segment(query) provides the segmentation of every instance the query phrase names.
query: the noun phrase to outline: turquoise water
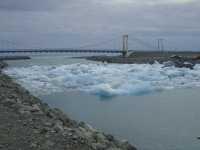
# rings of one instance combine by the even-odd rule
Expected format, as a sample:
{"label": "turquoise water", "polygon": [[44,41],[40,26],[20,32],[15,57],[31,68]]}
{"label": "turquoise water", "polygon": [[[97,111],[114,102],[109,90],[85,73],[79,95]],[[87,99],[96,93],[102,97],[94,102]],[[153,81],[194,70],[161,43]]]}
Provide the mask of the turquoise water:
{"label": "turquoise water", "polygon": [[[87,93],[78,91],[62,92],[61,93],[57,92],[38,96],[53,107],[59,107],[71,117],[76,120],[88,122],[90,124],[99,129],[112,134],[121,139],[127,139],[138,147],[139,150],[200,150],[200,141],[196,139],[200,134],[200,108],[199,110],[200,102],[199,98],[200,96],[200,88],[185,88],[183,89],[176,89],[160,92],[149,93],[145,95],[135,96],[130,96],[101,97]],[[10,67],[17,67],[39,65],[49,65],[72,64],[78,62],[85,63],[88,61],[81,59],[72,59],[67,56],[53,56],[51,55],[47,56],[34,56],[32,60],[20,61],[15,61],[9,62]]]}

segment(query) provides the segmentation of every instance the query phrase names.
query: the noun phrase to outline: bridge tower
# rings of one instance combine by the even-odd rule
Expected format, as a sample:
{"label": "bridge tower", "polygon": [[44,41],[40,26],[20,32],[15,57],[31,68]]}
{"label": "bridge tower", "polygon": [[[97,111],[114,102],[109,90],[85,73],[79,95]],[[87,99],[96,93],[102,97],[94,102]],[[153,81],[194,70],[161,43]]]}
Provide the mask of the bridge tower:
{"label": "bridge tower", "polygon": [[123,35],[123,51],[122,49],[123,52],[122,53],[123,57],[126,57],[128,53],[128,35]]}
{"label": "bridge tower", "polygon": [[162,51],[163,53],[164,49],[164,39],[158,39],[158,50]]}

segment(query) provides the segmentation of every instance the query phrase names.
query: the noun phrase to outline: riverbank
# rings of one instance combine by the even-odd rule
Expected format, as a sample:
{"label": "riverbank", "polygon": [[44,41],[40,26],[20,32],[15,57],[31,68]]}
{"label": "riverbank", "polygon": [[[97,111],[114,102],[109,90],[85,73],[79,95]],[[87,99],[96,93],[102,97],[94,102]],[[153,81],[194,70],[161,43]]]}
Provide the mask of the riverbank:
{"label": "riverbank", "polygon": [[0,56],[0,61],[11,60],[23,60],[32,59],[28,56]]}
{"label": "riverbank", "polygon": [[[106,134],[99,131],[93,128],[89,125],[83,122],[79,123],[71,119],[59,109],[53,109],[39,99],[31,95],[27,90],[23,88],[18,84],[14,82],[11,78],[4,74],[0,72],[0,149],[5,150],[14,150],[18,149],[23,150],[135,150],[137,149],[126,141],[121,141],[117,140],[111,135]],[[4,63],[0,62],[0,70],[7,65]]]}
{"label": "riverbank", "polygon": [[[96,56],[86,57],[86,59],[94,61],[97,61],[110,63],[129,64],[152,64],[156,61],[160,63],[163,63],[168,61],[177,62],[177,61],[194,63],[196,64],[200,64],[200,52],[169,52],[151,51],[137,51],[133,52],[126,57],[120,56]],[[180,58],[174,57],[172,56],[177,56]]]}

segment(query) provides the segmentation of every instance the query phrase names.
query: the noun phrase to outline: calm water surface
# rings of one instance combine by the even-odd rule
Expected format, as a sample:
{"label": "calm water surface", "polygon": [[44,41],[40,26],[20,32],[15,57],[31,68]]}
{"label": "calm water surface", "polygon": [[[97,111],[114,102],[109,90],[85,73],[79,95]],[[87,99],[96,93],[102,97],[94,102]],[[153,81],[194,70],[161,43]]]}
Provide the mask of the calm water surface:
{"label": "calm water surface", "polygon": [[[54,93],[49,95],[41,96],[39,97],[52,106],[61,108],[64,111],[72,118],[80,121],[84,121],[108,133],[110,133],[121,139],[127,139],[138,147],[139,150],[200,150],[200,141],[196,139],[200,134],[200,89],[179,89],[175,90],[167,91],[140,96],[120,96],[109,98],[101,98],[97,96],[88,94],[87,93],[77,92]],[[33,56],[32,60],[8,62],[11,67],[17,67],[37,65],[52,65],[67,64],[79,62],[85,63],[87,60],[71,59],[67,56],[51,55],[48,56],[44,55],[42,56]]]}

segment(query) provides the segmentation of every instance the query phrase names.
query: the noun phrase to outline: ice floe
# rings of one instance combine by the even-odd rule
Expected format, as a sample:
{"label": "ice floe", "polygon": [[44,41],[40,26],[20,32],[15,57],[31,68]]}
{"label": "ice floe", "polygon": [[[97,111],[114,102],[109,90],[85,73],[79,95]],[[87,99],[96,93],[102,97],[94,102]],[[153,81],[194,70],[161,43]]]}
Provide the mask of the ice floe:
{"label": "ice floe", "polygon": [[20,84],[32,92],[37,95],[45,95],[54,92],[63,92],[71,90],[82,91],[101,96],[133,95],[137,95],[146,94],[150,92],[173,89],[176,88],[183,88],[200,87],[200,65],[196,65],[193,70],[185,68],[176,68],[172,66],[168,67],[164,67],[160,64],[152,64],[154,65],[146,64],[95,64],[91,63],[85,64],[78,64],[63,65],[59,66],[37,66],[25,67],[7,68],[4,72],[9,75],[16,79]]}

